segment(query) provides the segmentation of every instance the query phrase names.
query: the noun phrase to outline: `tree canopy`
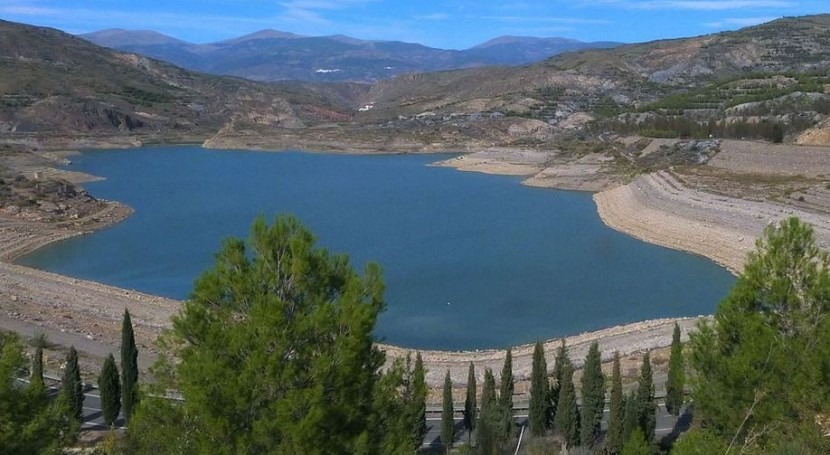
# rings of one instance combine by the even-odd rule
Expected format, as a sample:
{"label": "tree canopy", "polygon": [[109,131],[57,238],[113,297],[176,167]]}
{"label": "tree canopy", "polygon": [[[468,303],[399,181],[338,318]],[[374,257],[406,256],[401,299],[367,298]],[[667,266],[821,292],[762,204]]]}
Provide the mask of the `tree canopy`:
{"label": "tree canopy", "polygon": [[[380,267],[369,263],[362,275],[353,270],[346,256],[333,255],[315,245],[315,237],[293,217],[279,217],[269,226],[261,216],[254,222],[248,242],[229,238],[216,256],[215,266],[197,279],[194,290],[175,319],[168,341],[180,361],[172,370],[174,382],[185,399],[181,406],[159,405],[158,400],[142,400],[130,429],[139,453],[151,453],[159,445],[175,446],[182,453],[370,454],[407,452],[382,446],[388,438],[385,416],[407,414],[412,411],[393,395],[401,389],[401,369],[387,377],[379,372],[385,357],[373,344],[372,330],[384,304]],[[157,426],[176,419],[178,413],[179,431],[175,434]],[[391,432],[405,431],[395,421],[387,423]],[[402,436],[395,441],[412,440]]]}
{"label": "tree canopy", "polygon": [[830,430],[826,417],[830,412],[830,317],[830,258],[816,244],[812,228],[793,217],[778,225],[768,227],[763,238],[758,241],[757,250],[749,255],[744,270],[726,299],[720,304],[713,324],[702,324],[697,334],[691,336],[691,362],[697,376],[694,392],[695,410],[708,432],[720,438],[734,450],[764,452],[793,441],[806,445],[802,453],[830,453],[830,440],[821,436]]}
{"label": "tree canopy", "polygon": [[529,410],[529,425],[532,436],[544,436],[548,424],[547,420],[550,406],[549,399],[549,388],[547,376],[547,367],[544,352],[544,348],[541,342],[537,342],[535,346],[532,361]]}
{"label": "tree canopy", "polygon": [[60,454],[62,446],[76,435],[79,424],[72,414],[67,398],[61,393],[57,399],[50,401],[42,381],[34,380],[29,387],[23,387],[17,382],[17,378],[24,376],[26,360],[22,344],[17,336],[0,333],[0,453],[12,455],[47,454]]}

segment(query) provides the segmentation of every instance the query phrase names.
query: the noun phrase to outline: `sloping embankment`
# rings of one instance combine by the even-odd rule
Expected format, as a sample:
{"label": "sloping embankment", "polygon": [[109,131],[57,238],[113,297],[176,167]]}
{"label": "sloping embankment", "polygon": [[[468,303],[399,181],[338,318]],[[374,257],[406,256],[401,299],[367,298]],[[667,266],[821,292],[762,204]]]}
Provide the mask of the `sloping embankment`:
{"label": "sloping embankment", "polygon": [[826,249],[830,249],[830,218],[816,213],[768,201],[752,201],[714,194],[689,188],[684,185],[668,171],[661,171],[638,178],[630,184],[597,194],[594,198],[600,216],[607,225],[619,231],[648,242],[705,256],[735,272],[742,271],[747,253],[754,249],[756,239],[761,236],[766,226],[791,216],[796,216],[814,226],[819,245]]}

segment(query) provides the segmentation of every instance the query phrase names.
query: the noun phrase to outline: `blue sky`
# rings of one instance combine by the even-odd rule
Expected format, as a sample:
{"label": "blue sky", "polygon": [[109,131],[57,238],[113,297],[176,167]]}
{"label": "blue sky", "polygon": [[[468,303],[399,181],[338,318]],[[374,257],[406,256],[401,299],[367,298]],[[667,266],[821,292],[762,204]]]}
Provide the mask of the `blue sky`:
{"label": "blue sky", "polygon": [[150,29],[193,42],[217,41],[268,28],[308,35],[344,34],[363,39],[401,40],[445,48],[466,48],[500,35],[559,36],[589,41],[614,41],[635,42],[698,35],[753,25],[781,17],[830,12],[830,0],[533,0],[515,1],[461,0],[430,1],[354,0],[0,0],[0,18],[15,21],[58,28],[71,33],[83,33],[107,28]]}

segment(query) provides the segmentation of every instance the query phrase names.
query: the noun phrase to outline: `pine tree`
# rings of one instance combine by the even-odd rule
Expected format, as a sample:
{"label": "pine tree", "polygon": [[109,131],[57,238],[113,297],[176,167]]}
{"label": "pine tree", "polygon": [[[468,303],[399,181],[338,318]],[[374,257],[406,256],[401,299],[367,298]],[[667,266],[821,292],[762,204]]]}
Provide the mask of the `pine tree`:
{"label": "pine tree", "polygon": [[500,406],[502,415],[502,436],[504,440],[508,440],[512,438],[515,426],[513,415],[513,397],[514,387],[512,369],[512,352],[509,348],[506,352],[504,364],[501,374],[500,381],[499,406]]}
{"label": "pine tree", "polygon": [[637,425],[642,431],[647,441],[652,441],[655,435],[656,415],[656,411],[655,390],[653,382],[653,375],[650,360],[650,354],[646,353],[643,358],[637,392]]}
{"label": "pine tree", "polygon": [[441,441],[446,450],[448,454],[454,441],[454,415],[452,389],[452,382],[449,370],[448,370],[445,377],[443,393],[442,423],[441,428]]}
{"label": "pine tree", "polygon": [[548,398],[549,388],[547,377],[547,367],[542,342],[537,342],[534,350],[532,363],[530,393],[529,412],[529,427],[533,436],[544,436],[547,426],[547,420],[549,413],[549,402]]}
{"label": "pine tree", "polygon": [[137,361],[138,351],[135,342],[132,323],[129,312],[125,308],[122,324],[122,333],[121,356],[122,380],[121,392],[122,394],[122,408],[125,419],[128,423],[137,403],[137,398],[138,366]]}
{"label": "pine tree", "polygon": [[599,436],[605,401],[605,377],[602,371],[601,356],[597,342],[593,342],[590,347],[583,369],[582,384],[581,433],[583,446],[590,447],[595,443]]}
{"label": "pine tree", "polygon": [[105,361],[98,379],[98,384],[104,421],[107,426],[112,426],[117,419],[120,411],[121,405],[120,376],[113,356],[111,353]]}
{"label": "pine tree", "polygon": [[558,402],[558,407],[556,411],[554,425],[554,430],[564,438],[569,447],[579,446],[580,442],[580,431],[579,412],[573,380],[573,368],[569,363],[563,369]]}
{"label": "pine tree", "polygon": [[468,443],[476,426],[477,420],[477,397],[475,369],[474,364],[470,362],[467,381],[467,388],[465,401],[464,416],[463,422],[468,435]]}
{"label": "pine tree", "polygon": [[416,359],[411,381],[409,410],[408,414],[410,419],[409,423],[411,430],[411,435],[413,447],[417,450],[422,444],[427,431],[426,422],[426,403],[427,389],[425,379],[425,371],[422,358],[419,351],[416,355]]}
{"label": "pine tree", "polygon": [[680,340],[681,334],[679,324],[675,323],[673,335],[666,388],[666,396],[665,403],[667,411],[673,415],[678,416],[683,405],[684,399],[685,375],[685,365],[682,347]]}
{"label": "pine tree", "polygon": [[610,398],[610,410],[607,437],[607,447],[611,453],[616,454],[620,452],[624,443],[623,434],[623,423],[625,416],[625,399],[623,395],[619,352],[615,352],[612,374],[612,380]]}
{"label": "pine tree", "polygon": [[78,422],[82,422],[83,414],[83,405],[84,397],[83,384],[81,380],[80,371],[78,363],[78,355],[74,346],[71,346],[68,354],[62,379],[62,387],[61,392],[65,398],[69,408],[69,414]]}

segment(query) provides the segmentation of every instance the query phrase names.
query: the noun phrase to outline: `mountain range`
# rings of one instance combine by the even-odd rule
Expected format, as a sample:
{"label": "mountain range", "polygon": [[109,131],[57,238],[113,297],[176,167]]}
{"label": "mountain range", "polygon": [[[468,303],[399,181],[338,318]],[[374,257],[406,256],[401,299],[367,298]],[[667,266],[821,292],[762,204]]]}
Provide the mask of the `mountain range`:
{"label": "mountain range", "polygon": [[584,42],[562,38],[543,38],[508,36],[500,37],[465,50],[447,50],[433,48],[418,44],[395,41],[367,41],[340,35],[313,37],[271,30],[264,30],[229,40],[204,44],[194,44],[152,31],[109,29],[78,36],[98,45],[162,60],[188,69],[215,74],[236,76],[259,81],[296,80],[327,82],[338,81],[355,81],[364,82],[386,79],[405,73],[424,72],[497,65],[521,65],[536,62],[563,52],[592,48],[610,48],[620,44],[611,42]]}
{"label": "mountain range", "polygon": [[[392,151],[465,150],[497,146],[550,148],[562,138],[599,138],[608,133],[651,135],[661,137],[725,137],[796,140],[804,131],[818,127],[829,129],[830,103],[830,15],[787,18],[733,32],[565,53],[526,66],[501,66],[406,74],[370,83],[289,81],[263,83],[240,78],[211,75],[178,67],[156,59],[101,47],[81,38],[53,29],[0,21],[0,143],[42,147],[103,146],[110,143],[197,142],[214,147],[235,148]],[[263,40],[302,40],[265,31]],[[149,32],[142,37],[144,44],[169,41]],[[236,39],[232,45],[257,47],[259,39]],[[504,39],[483,47],[506,45]],[[329,37],[334,41],[351,41],[344,37]]]}

